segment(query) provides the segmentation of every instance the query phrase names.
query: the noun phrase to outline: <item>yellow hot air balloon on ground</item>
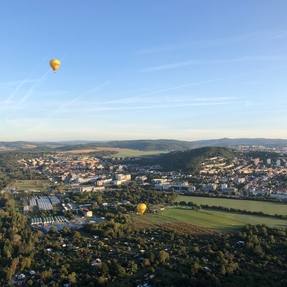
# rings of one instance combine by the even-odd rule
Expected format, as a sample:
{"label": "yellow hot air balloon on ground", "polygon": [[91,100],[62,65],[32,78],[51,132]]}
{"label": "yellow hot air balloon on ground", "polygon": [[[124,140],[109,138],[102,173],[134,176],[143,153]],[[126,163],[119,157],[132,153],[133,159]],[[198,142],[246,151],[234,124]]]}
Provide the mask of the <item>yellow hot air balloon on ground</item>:
{"label": "yellow hot air balloon on ground", "polygon": [[147,205],[144,203],[139,203],[137,206],[137,213],[140,213],[138,214],[143,215],[145,212],[147,208]]}
{"label": "yellow hot air balloon on ground", "polygon": [[50,66],[54,72],[55,72],[59,69],[61,65],[61,61],[57,59],[53,58],[55,59],[51,59],[49,63],[50,63]]}

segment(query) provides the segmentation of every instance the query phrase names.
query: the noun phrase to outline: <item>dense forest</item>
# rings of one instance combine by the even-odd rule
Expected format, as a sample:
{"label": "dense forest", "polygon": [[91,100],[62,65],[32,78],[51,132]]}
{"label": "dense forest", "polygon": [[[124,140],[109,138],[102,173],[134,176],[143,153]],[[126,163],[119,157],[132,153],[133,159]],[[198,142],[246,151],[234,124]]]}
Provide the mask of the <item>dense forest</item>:
{"label": "dense forest", "polygon": [[1,207],[0,212],[0,255],[1,253],[0,262],[0,278],[1,286],[5,286],[4,284],[11,281],[14,274],[18,271],[29,269],[33,262],[34,248],[34,244],[37,238],[32,232],[27,222],[27,218],[16,211],[14,201],[7,193],[1,195],[0,202]]}

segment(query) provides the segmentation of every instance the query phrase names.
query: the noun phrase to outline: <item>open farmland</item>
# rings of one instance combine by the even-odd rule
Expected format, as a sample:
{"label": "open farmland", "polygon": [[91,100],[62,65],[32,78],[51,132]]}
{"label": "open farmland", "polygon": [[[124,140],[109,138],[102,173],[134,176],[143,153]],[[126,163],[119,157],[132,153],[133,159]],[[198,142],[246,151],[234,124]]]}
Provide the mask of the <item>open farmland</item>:
{"label": "open farmland", "polygon": [[119,148],[116,154],[115,154],[111,156],[122,157],[138,157],[143,156],[154,155],[159,154],[164,152],[162,151],[146,151],[131,149],[127,149]]}
{"label": "open farmland", "polygon": [[177,202],[183,201],[188,202],[192,202],[198,205],[221,206],[219,207],[231,208],[249,211],[256,212],[263,212],[266,214],[275,215],[273,214],[283,215],[287,215],[287,204],[282,203],[262,201],[248,200],[242,200],[222,198],[201,197],[193,196],[178,196],[176,199]]}
{"label": "open farmland", "polygon": [[79,149],[73,149],[63,152],[66,153],[75,154],[79,154],[103,152],[109,153],[111,154],[106,156],[110,157],[135,157],[151,155],[155,155],[161,153],[163,153],[163,151],[156,151],[158,150],[152,151],[144,151],[140,150],[123,148],[103,147],[98,147],[94,148],[89,148],[83,149],[85,148]]}
{"label": "open farmland", "polygon": [[159,226],[175,229],[184,229],[188,232],[198,231],[201,232],[205,229],[207,232],[214,231],[230,231],[244,226],[248,224],[256,225],[259,224],[264,224],[273,227],[287,227],[287,220],[249,215],[238,214],[227,212],[204,210],[196,211],[191,209],[178,207],[171,207],[158,214],[147,214],[143,216],[136,216],[133,218],[134,226],[139,228],[152,227],[161,227]]}

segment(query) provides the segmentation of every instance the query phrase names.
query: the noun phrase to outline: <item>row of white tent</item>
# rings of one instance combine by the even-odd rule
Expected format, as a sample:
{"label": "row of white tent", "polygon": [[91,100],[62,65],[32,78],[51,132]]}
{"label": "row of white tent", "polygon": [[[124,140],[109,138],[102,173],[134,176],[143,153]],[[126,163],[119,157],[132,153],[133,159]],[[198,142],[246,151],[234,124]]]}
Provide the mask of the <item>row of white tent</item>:
{"label": "row of white tent", "polygon": [[31,220],[31,225],[49,224],[56,223],[66,223],[70,222],[63,216],[50,216],[48,217],[32,217]]}

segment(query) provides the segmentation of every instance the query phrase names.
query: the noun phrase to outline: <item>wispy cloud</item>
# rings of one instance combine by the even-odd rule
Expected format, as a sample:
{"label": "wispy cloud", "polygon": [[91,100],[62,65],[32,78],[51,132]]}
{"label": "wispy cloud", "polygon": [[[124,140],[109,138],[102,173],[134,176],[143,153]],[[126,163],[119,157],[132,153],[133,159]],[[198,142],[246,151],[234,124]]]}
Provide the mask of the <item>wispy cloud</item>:
{"label": "wispy cloud", "polygon": [[168,70],[185,67],[190,66],[197,65],[230,64],[234,63],[255,62],[276,61],[286,61],[287,59],[286,55],[278,55],[276,56],[245,56],[236,58],[222,59],[213,59],[207,60],[203,59],[197,60],[189,60],[178,62],[166,64],[155,66],[145,68],[139,71],[142,72],[152,72],[159,71]]}
{"label": "wispy cloud", "polygon": [[120,98],[103,102],[101,103],[104,104],[116,104],[132,102],[137,101],[141,101],[145,98],[148,98],[157,95],[162,95],[170,92],[179,90],[195,86],[198,86],[210,84],[220,81],[222,81],[225,79],[219,78],[215,79],[199,81],[195,81],[178,85],[170,87],[158,89],[150,90],[139,94],[135,96]]}
{"label": "wispy cloud", "polygon": [[76,111],[83,114],[87,116],[93,117],[94,112],[95,113],[113,111],[128,111],[147,110],[158,109],[156,110],[169,109],[177,109],[189,107],[199,107],[218,106],[225,105],[244,104],[243,100],[236,97],[207,97],[203,98],[197,97],[187,99],[173,98],[166,98],[164,101],[159,99],[153,98],[139,99],[141,98],[134,98],[133,101],[126,101],[110,104],[105,103],[95,105],[84,103],[71,106],[69,110],[63,111],[61,112],[66,113],[73,113]]}
{"label": "wispy cloud", "polygon": [[55,114],[64,110],[70,106],[76,103],[82,98],[86,96],[88,94],[93,94],[99,91],[103,88],[109,85],[110,83],[111,82],[107,80],[93,88],[83,92],[79,95],[66,102],[61,105],[55,110],[51,113],[49,114],[51,115]]}
{"label": "wispy cloud", "polygon": [[37,78],[33,79],[28,78],[26,79],[18,80],[10,81],[0,82],[0,87],[5,86],[9,86],[9,87],[13,86],[11,87],[17,86],[23,83],[24,82],[26,84],[31,83],[33,83],[39,80]]}
{"label": "wispy cloud", "polygon": [[[59,106],[56,110],[52,110],[45,119],[51,118],[60,113],[63,115],[78,112],[76,113],[87,115],[88,113],[109,111],[140,110],[176,108],[181,108],[189,106],[201,106],[224,105],[235,103],[239,98],[230,96],[226,97],[223,96],[219,97],[201,97],[191,96],[187,97],[186,95],[182,96],[178,95],[167,95],[167,93],[190,87],[209,84],[222,80],[224,79],[214,79],[210,80],[186,83],[166,88],[152,90],[136,95],[138,96],[127,97],[105,101],[101,101],[90,99],[84,99],[87,91],[82,94]],[[99,91],[110,83],[109,81],[105,81],[92,90],[88,90],[94,92]],[[160,97],[154,97],[157,95],[163,95]]]}
{"label": "wispy cloud", "polygon": [[49,113],[46,116],[42,117],[38,124],[33,126],[30,130],[31,131],[32,131],[39,128],[39,127],[43,126],[44,123],[50,120],[56,116],[60,113],[65,113],[70,111],[71,110],[71,106],[75,105],[78,106],[77,102],[88,94],[92,94],[97,92],[101,90],[110,84],[110,81],[107,80],[93,88],[83,92],[79,95],[58,106],[57,108],[53,110],[49,109]]}
{"label": "wispy cloud", "polygon": [[27,83],[27,79],[22,80],[24,81],[19,82],[13,91],[8,97],[6,100],[7,103],[9,103],[16,95],[18,91],[20,91],[23,86]]}
{"label": "wispy cloud", "polygon": [[[24,87],[31,84],[31,85],[28,91],[30,91],[29,93],[31,93],[32,89],[31,91],[31,87],[35,87],[35,85],[43,80],[43,76],[38,78],[31,78],[31,76],[35,70],[35,66],[30,73],[28,73],[24,79],[12,81],[0,82],[0,88],[1,86],[8,87],[14,87],[13,91],[10,94],[5,101],[8,104],[12,102],[12,101],[16,96],[19,91]],[[47,59],[43,57],[42,62],[45,61],[46,63]]]}
{"label": "wispy cloud", "polygon": [[197,65],[201,63],[201,64],[203,63],[197,60],[188,60],[186,61],[178,62],[174,63],[166,64],[155,66],[145,68],[140,71],[141,72],[152,72],[156,71],[169,70],[184,67],[193,65]]}
{"label": "wispy cloud", "polygon": [[24,103],[32,96],[34,91],[41,83],[45,81],[47,77],[51,72],[50,68],[49,70],[48,70],[40,77],[39,77],[38,81],[34,82],[25,94],[19,101],[19,104],[23,104]]}
{"label": "wispy cloud", "polygon": [[[99,107],[91,108],[84,110],[87,112],[98,112],[117,111],[130,111],[147,110],[158,109],[156,110],[167,109],[174,109],[190,107],[197,107],[218,106],[227,105],[231,103],[220,101],[218,102],[212,102],[192,103],[181,103],[173,104],[153,104],[145,105],[125,106],[113,106]],[[233,102],[232,104],[238,103],[242,103],[240,102]]]}
{"label": "wispy cloud", "polygon": [[178,50],[188,49],[195,48],[201,48],[221,46],[232,44],[245,43],[243,42],[249,43],[253,41],[263,41],[278,40],[282,39],[287,38],[287,30],[264,30],[262,31],[256,31],[249,33],[216,38],[207,40],[191,40],[190,42],[178,44],[169,44],[163,45],[147,48],[139,49],[136,53],[140,55],[146,55],[159,53],[166,52],[170,52]]}
{"label": "wispy cloud", "polygon": [[20,90],[26,86],[31,84],[33,85],[37,83],[41,79],[31,79],[28,78],[18,81],[4,82],[0,83],[0,87],[1,85],[3,86],[14,87],[13,91],[10,94],[4,101],[7,104],[12,103],[13,99],[16,97],[18,92],[20,92]]}

